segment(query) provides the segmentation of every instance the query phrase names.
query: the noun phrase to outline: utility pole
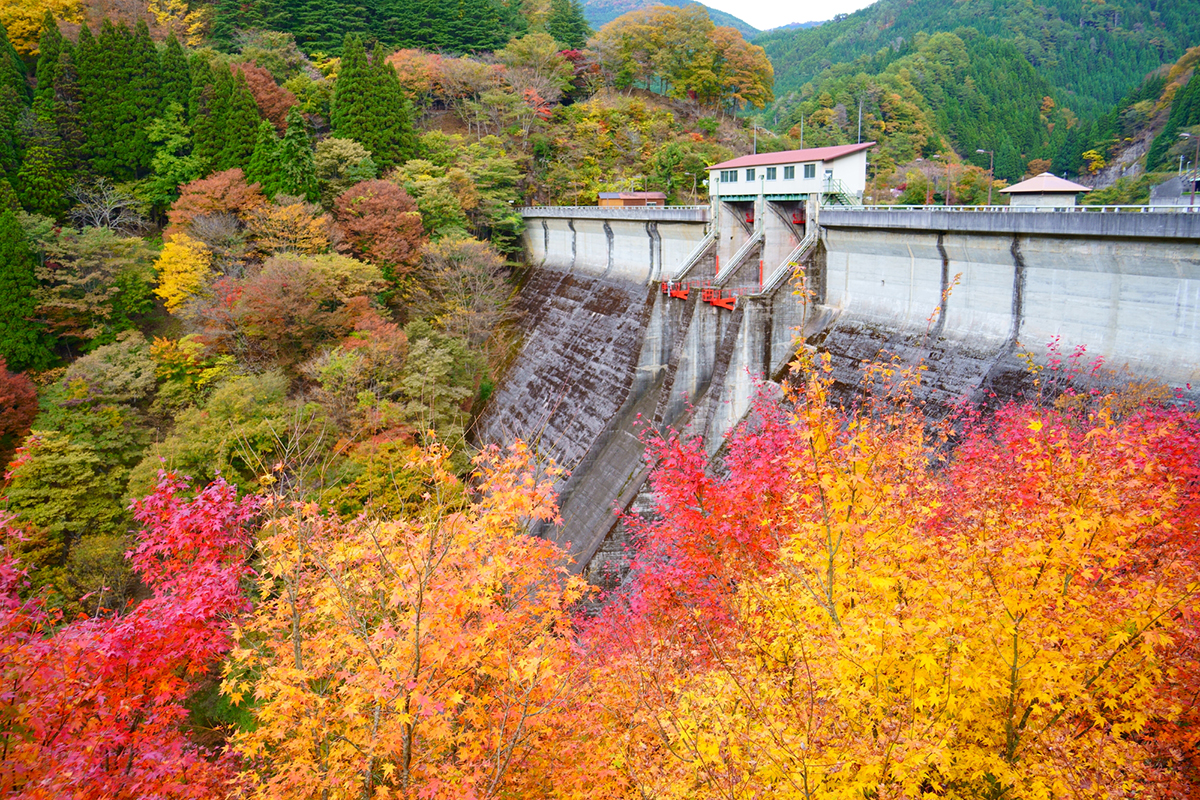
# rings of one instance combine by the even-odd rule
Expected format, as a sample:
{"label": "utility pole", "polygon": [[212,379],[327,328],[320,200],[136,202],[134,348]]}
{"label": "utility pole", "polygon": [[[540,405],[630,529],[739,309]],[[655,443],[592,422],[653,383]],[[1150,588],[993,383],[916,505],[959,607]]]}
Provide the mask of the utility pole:
{"label": "utility pole", "polygon": [[1189,182],[1191,185],[1191,193],[1190,207],[1195,208],[1196,184],[1198,175],[1200,175],[1200,137],[1189,133],[1179,133],[1180,138],[1185,138],[1192,139],[1196,145],[1196,150],[1192,164],[1192,171]]}
{"label": "utility pole", "polygon": [[862,109],[862,98],[860,95],[858,105],[858,114],[857,137],[857,143],[861,144]]}
{"label": "utility pole", "polygon": [[988,178],[988,206],[990,207],[992,203],[992,191],[994,180],[994,150],[989,150],[977,149],[976,153],[982,154],[986,153],[990,155]]}
{"label": "utility pole", "polygon": [[804,148],[804,121],[805,123],[803,112],[802,112],[800,124],[800,149],[803,150]]}

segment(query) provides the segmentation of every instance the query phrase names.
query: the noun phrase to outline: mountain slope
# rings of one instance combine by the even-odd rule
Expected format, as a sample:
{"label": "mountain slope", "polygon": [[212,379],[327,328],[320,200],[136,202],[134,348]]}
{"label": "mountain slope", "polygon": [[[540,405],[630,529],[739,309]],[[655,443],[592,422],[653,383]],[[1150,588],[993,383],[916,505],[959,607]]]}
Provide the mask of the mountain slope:
{"label": "mountain slope", "polygon": [[975,153],[979,149],[995,152],[995,175],[1008,181],[1021,177],[1030,158],[1049,158],[1074,144],[1070,138],[1078,133],[1073,115],[1053,102],[1051,85],[1039,75],[1012,44],[986,37],[968,28],[956,32],[914,36],[897,58],[863,59],[827,68],[813,84],[813,92],[781,109],[780,126],[798,140],[803,118],[805,146],[821,146],[856,142],[859,137],[858,111],[861,102],[861,139],[879,142],[871,161],[882,172],[919,158],[927,160],[952,149],[986,171],[990,163],[989,155]]}
{"label": "mountain slope", "polygon": [[766,32],[754,41],[764,47],[776,70],[776,96],[798,91],[829,66],[875,54],[882,49],[898,50],[918,32],[932,33],[971,27],[986,35],[1011,42],[1046,80],[1063,93],[1074,111],[1098,115],[1117,102],[1149,72],[1178,58],[1186,47],[1200,40],[1200,16],[1189,3],[1154,0],[1045,0],[975,0],[951,3],[944,0],[883,0],[867,8],[815,28]]}
{"label": "mountain slope", "polygon": [[731,27],[738,30],[747,40],[759,34],[760,30],[732,15],[690,0],[584,0],[584,11],[588,21],[596,31],[605,24],[626,13],[656,5],[664,5],[678,7],[694,4],[702,5],[716,26]]}

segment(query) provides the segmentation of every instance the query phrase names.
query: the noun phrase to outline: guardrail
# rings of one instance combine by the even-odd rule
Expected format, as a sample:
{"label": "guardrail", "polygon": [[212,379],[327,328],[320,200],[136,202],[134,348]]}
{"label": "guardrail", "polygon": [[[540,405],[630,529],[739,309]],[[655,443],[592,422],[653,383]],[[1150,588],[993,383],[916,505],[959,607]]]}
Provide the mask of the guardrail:
{"label": "guardrail", "polygon": [[708,222],[712,209],[707,205],[680,206],[676,205],[660,206],[596,206],[541,206],[523,207],[518,210],[525,218],[559,218],[625,220],[648,220],[674,222]]}
{"label": "guardrail", "polygon": [[719,269],[714,280],[718,286],[724,284],[753,250],[765,240],[765,231],[759,227],[750,237],[733,255],[725,266]]}
{"label": "guardrail", "polygon": [[683,280],[694,266],[698,263],[701,258],[715,243],[718,237],[718,232],[716,226],[710,226],[705,235],[681,265],[672,275],[672,281],[678,281]]}
{"label": "guardrail", "polygon": [[1064,207],[1053,206],[995,205],[990,206],[954,205],[865,205],[863,206],[829,206],[830,210],[843,211],[935,211],[957,213],[1020,213],[1037,212],[1076,213],[1200,213],[1200,205],[1194,207],[1186,205],[1083,205]]}
{"label": "guardrail", "polygon": [[803,260],[809,250],[816,246],[819,238],[816,227],[802,239],[788,255],[763,282],[759,289],[759,294],[771,294],[790,276]]}

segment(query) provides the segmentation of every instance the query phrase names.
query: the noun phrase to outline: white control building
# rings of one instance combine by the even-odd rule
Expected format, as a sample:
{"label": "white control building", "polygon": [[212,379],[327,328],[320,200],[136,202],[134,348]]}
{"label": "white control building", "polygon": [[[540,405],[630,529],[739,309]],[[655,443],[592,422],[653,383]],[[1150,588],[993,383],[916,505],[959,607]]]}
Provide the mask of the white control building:
{"label": "white control building", "polygon": [[754,199],[761,195],[771,200],[805,200],[812,195],[820,195],[822,204],[860,205],[866,185],[866,152],[876,142],[867,142],[859,144],[844,145],[741,156],[709,167],[709,195],[728,202]]}

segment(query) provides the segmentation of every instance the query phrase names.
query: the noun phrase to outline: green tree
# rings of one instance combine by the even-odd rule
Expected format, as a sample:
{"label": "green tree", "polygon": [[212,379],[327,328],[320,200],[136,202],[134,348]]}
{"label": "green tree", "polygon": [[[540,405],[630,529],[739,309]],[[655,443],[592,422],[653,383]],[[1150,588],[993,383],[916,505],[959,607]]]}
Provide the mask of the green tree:
{"label": "green tree", "polygon": [[416,143],[412,125],[412,106],[401,87],[393,67],[385,61],[382,51],[377,47],[373,57],[368,58],[360,39],[347,34],[343,51],[343,60],[335,87],[331,115],[331,123],[335,136],[356,140],[367,149],[382,173],[415,155]]}
{"label": "green tree", "polygon": [[193,135],[193,152],[202,165],[204,173],[210,171],[218,160],[224,148],[224,124],[233,87],[232,74],[228,67],[214,67],[200,55],[192,58],[191,69],[192,80],[189,98],[189,117]]}
{"label": "green tree", "polygon": [[1167,121],[1162,130],[1155,138],[1147,154],[1146,165],[1151,168],[1172,166],[1167,162],[1168,151],[1177,142],[1180,132],[1189,127],[1200,123],[1200,81],[1194,76],[1175,93]]}
{"label": "green tree", "polygon": [[65,433],[35,428],[18,455],[6,492],[8,509],[21,521],[36,527],[45,537],[34,552],[25,554],[34,588],[48,585],[57,587],[61,594],[67,594],[65,567],[69,552],[86,536],[124,534],[130,520],[125,508],[123,488],[109,473],[105,462],[91,446],[74,442]]}
{"label": "green tree", "polygon": [[317,143],[314,153],[314,159],[322,206],[328,208],[332,207],[337,197],[357,183],[374,179],[377,175],[377,167],[369,152],[358,143],[352,140],[335,137],[328,137]]}
{"label": "green tree", "polygon": [[254,150],[245,172],[247,182],[259,184],[262,191],[268,198],[273,198],[279,191],[281,150],[281,143],[273,125],[267,120],[262,120],[259,124]]}
{"label": "green tree", "polygon": [[18,98],[27,104],[32,98],[32,93],[29,88],[26,78],[27,69],[19,54],[10,41],[4,26],[0,24],[0,88],[7,86],[15,92]]}
{"label": "green tree", "polygon": [[185,109],[189,100],[191,85],[191,72],[186,54],[172,31],[159,56],[162,100],[164,109],[175,102]]}
{"label": "green tree", "polygon": [[7,38],[4,26],[0,24],[0,174],[15,183],[21,149],[18,134],[18,123],[28,105],[29,93],[25,65]]}
{"label": "green tree", "polygon": [[25,121],[27,140],[24,158],[16,178],[16,184],[22,205],[30,212],[55,217],[61,215],[67,206],[66,192],[71,182],[71,177],[64,159],[64,149],[55,129],[50,102],[39,98],[32,113],[28,115]]}
{"label": "green tree", "polygon": [[19,199],[15,191],[12,187],[7,178],[0,175],[0,212],[7,210],[17,211],[21,210]]}
{"label": "green tree", "polygon": [[41,265],[36,266],[38,314],[57,340],[87,349],[114,341],[119,334],[135,327],[136,321],[153,308],[153,250],[140,238],[122,236],[107,228],[88,227],[81,230],[57,228],[43,241]]}
{"label": "green tree", "polygon": [[80,32],[77,65],[79,81],[81,127],[85,138],[84,153],[97,173],[119,180],[128,180],[145,175],[149,171],[153,150],[146,134],[146,122],[162,114],[162,102],[158,56],[144,20],[132,32],[123,24],[118,26],[106,20],[98,37],[93,37],[86,25]]}
{"label": "green tree", "polygon": [[269,473],[272,465],[311,446],[319,434],[318,409],[310,406],[298,407],[287,400],[288,380],[281,372],[268,372],[263,374],[230,378],[215,389],[202,408],[189,408],[180,413],[173,433],[154,446],[134,470],[130,478],[129,493],[134,496],[144,495],[155,485],[157,472],[163,465],[194,476],[198,483],[208,483],[218,474],[243,490],[253,490],[258,477]]}
{"label": "green tree", "polygon": [[20,142],[17,130],[17,123],[25,109],[12,87],[0,84],[0,176],[14,182],[20,165]]}
{"label": "green tree", "polygon": [[60,55],[70,46],[63,37],[52,14],[47,10],[43,23],[43,28],[39,43],[39,56],[37,60],[35,98],[49,102],[54,100],[54,88]]}
{"label": "green tree", "polygon": [[229,104],[222,115],[222,148],[214,163],[213,169],[220,170],[244,167],[248,164],[254,151],[260,118],[258,108],[243,72],[239,71],[232,75],[232,85],[229,96]]}
{"label": "green tree", "polygon": [[11,369],[18,371],[44,368],[53,356],[44,343],[43,327],[35,321],[36,303],[34,296],[37,284],[34,272],[35,256],[13,210],[0,211],[0,318],[5,321],[0,327],[0,356],[6,360]]}
{"label": "green tree", "polygon": [[165,110],[163,116],[151,122],[147,130],[148,139],[156,148],[151,164],[153,170],[149,180],[140,188],[139,197],[160,211],[170,206],[179,196],[179,187],[197,179],[203,174],[204,164],[201,158],[193,152],[190,127],[185,118],[183,107],[177,102],[172,101]]}
{"label": "green tree", "polygon": [[311,202],[318,198],[318,188],[313,151],[307,133],[305,120],[298,107],[293,107],[289,112],[287,120],[287,130],[279,149],[278,174],[278,191],[284,194],[300,196]]}
{"label": "green tree", "polygon": [[550,13],[545,22],[546,31],[565,49],[581,49],[593,32],[585,17],[583,6],[580,0],[551,0]]}

